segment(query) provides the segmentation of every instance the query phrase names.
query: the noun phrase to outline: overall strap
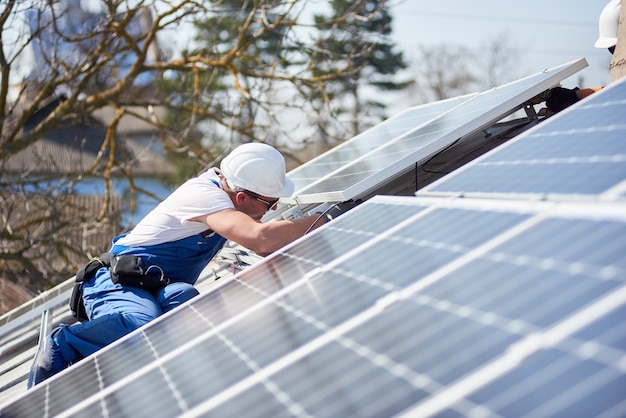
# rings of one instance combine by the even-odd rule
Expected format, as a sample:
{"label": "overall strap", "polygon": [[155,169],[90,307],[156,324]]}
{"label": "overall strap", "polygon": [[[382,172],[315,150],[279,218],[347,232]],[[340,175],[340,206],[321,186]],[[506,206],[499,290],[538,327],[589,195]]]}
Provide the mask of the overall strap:
{"label": "overall strap", "polygon": [[[214,233],[214,231],[210,228],[200,234],[204,237],[206,237]],[[213,183],[217,186],[217,187],[221,189],[222,188],[220,184],[217,180],[213,179],[208,179]]]}

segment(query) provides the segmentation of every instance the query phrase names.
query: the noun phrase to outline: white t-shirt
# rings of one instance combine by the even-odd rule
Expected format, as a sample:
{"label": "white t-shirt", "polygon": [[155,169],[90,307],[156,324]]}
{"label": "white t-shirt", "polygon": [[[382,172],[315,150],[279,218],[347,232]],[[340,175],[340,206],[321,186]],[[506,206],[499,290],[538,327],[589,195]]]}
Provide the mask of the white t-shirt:
{"label": "white t-shirt", "polygon": [[200,175],[185,182],[140,221],[130,233],[118,240],[116,244],[127,246],[148,245],[154,245],[174,241],[203,232],[210,228],[203,222],[188,221],[190,219],[202,215],[207,215],[225,209],[234,208],[232,201],[226,192],[219,187],[211,180],[216,180],[220,185],[220,179],[215,169],[210,169]]}

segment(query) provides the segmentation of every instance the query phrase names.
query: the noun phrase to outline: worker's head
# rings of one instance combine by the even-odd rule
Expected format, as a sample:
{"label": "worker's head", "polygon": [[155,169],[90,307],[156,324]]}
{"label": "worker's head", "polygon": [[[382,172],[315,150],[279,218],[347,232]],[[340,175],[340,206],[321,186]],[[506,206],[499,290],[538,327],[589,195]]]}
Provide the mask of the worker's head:
{"label": "worker's head", "polygon": [[620,14],[621,0],[611,0],[604,8],[599,18],[599,36],[594,45],[597,48],[608,48],[612,55],[613,53],[617,42],[618,32],[618,27]]}
{"label": "worker's head", "polygon": [[221,163],[220,168],[230,188],[237,193],[242,193],[259,204],[265,205],[267,211],[273,207],[279,197],[290,197],[294,189],[294,183],[286,177],[286,169],[284,157],[274,148],[266,144],[258,143],[249,143],[236,147]]}

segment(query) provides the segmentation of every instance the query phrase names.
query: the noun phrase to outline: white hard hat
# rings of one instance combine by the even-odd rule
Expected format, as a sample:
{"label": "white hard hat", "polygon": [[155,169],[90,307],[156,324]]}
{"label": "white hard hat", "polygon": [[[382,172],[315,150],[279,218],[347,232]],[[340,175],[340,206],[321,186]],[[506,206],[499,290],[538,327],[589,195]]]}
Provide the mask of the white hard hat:
{"label": "white hard hat", "polygon": [[247,143],[237,147],[221,161],[220,168],[229,185],[247,190],[263,196],[279,198],[279,197],[290,197],[294,190],[294,183],[286,177],[286,170],[284,157],[274,148],[266,144],[258,143]]}
{"label": "white hard hat", "polygon": [[599,37],[594,45],[597,48],[609,48],[615,46],[617,42],[618,28],[620,13],[621,0],[611,0],[604,8],[599,18]]}

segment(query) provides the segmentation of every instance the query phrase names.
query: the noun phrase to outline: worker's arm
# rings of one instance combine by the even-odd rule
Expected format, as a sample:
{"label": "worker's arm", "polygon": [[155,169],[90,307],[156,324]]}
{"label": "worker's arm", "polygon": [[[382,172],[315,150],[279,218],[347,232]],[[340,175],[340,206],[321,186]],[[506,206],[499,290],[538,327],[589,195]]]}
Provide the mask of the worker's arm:
{"label": "worker's arm", "polygon": [[314,229],[324,224],[325,220],[316,215],[309,216],[293,220],[281,220],[264,223],[259,222],[242,212],[234,209],[226,209],[207,215],[200,216],[189,220],[204,222],[216,233],[249,249],[260,255],[266,255],[271,253],[302,236],[310,229]]}
{"label": "worker's arm", "polygon": [[579,99],[581,99],[589,96],[590,95],[603,89],[606,86],[597,86],[599,87],[583,88],[575,91]]}

